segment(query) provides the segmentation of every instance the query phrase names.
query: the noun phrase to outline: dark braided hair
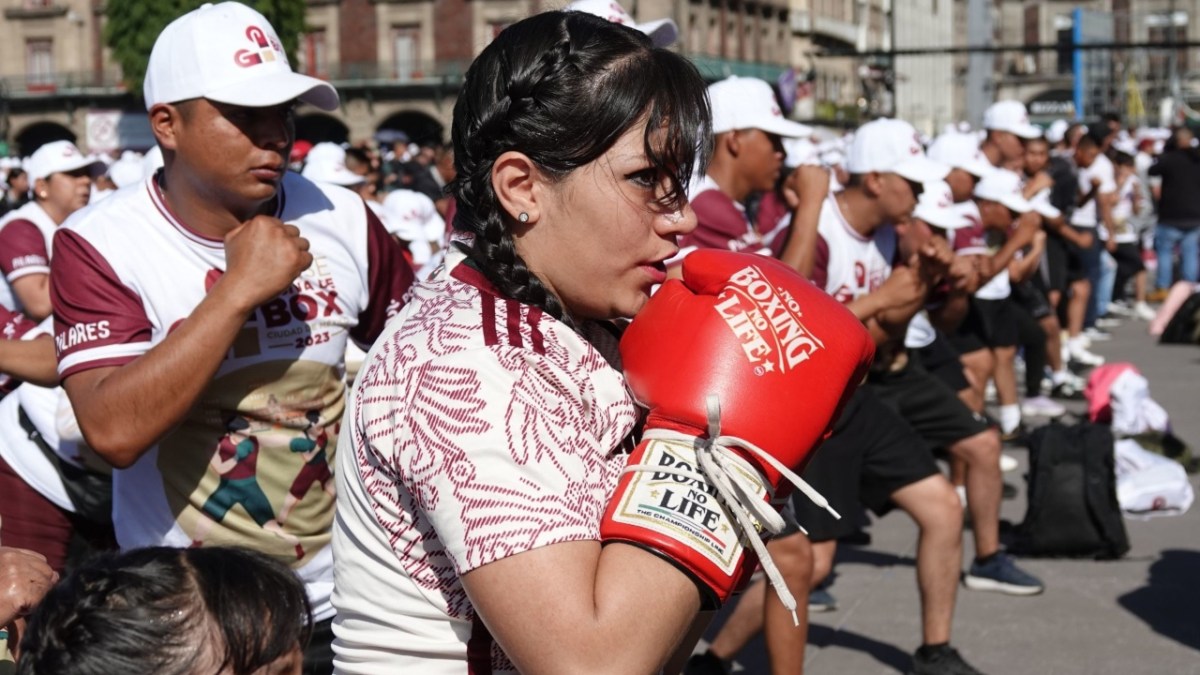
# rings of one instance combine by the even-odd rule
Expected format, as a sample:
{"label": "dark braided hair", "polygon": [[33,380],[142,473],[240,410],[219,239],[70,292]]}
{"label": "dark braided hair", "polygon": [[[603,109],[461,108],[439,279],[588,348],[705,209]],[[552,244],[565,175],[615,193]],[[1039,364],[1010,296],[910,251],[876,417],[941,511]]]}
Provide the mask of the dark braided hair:
{"label": "dark braided hair", "polygon": [[111,675],[115,673],[153,673],[157,675],[185,675],[219,662],[214,671],[227,667],[237,675],[248,675],[307,643],[311,629],[311,608],[303,585],[288,567],[259,552],[232,548],[177,549],[157,547],[96,556],[51,589],[32,614],[22,639],[18,675]]}
{"label": "dark braided hair", "polygon": [[529,157],[550,180],[560,180],[604,154],[626,131],[646,121],[644,148],[650,165],[671,184],[661,206],[676,210],[686,203],[686,187],[696,166],[703,174],[711,151],[711,114],[703,79],[689,61],[670,51],[653,47],[647,35],[583,12],[554,12],[536,15],[506,28],[469,67],[454,112],[452,135],[457,176],[450,188],[458,204],[453,227],[474,235],[472,245],[458,244],[493,285],[506,296],[539,308],[570,325],[575,325],[559,300],[529,268],[516,250],[510,228],[514,216],[503,212],[494,190],[491,175],[495,160],[506,151],[518,151]]}

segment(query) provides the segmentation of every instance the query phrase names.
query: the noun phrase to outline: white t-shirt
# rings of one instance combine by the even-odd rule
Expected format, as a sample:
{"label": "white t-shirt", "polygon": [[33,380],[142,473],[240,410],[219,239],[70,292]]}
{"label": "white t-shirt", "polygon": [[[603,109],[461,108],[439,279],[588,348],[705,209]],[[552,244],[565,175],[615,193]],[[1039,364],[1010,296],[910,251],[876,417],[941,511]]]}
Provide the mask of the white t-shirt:
{"label": "white t-shirt", "polygon": [[[1124,243],[1135,243],[1139,240],[1133,221],[1135,213],[1134,200],[1139,188],[1138,177],[1130,173],[1118,188],[1117,200],[1112,209],[1112,218],[1115,230],[1114,240],[1119,244]],[[1100,227],[1099,231],[1101,239],[1106,241],[1108,237],[1107,228]]]}
{"label": "white t-shirt", "polygon": [[[1117,190],[1114,167],[1109,159],[1102,154],[1096,157],[1091,166],[1078,169],[1078,188],[1080,193],[1086,195],[1093,190],[1092,180],[1097,177],[1100,181],[1100,185],[1096,192],[1096,196],[1113,193]],[[1085,204],[1075,209],[1071,216],[1070,223],[1075,226],[1095,228],[1099,223],[1099,215],[1096,205],[1096,201],[1094,197],[1088,200]]]}
{"label": "white t-shirt", "polygon": [[839,209],[835,195],[830,194],[822,205],[819,217],[817,247],[812,276],[812,282],[843,304],[878,289],[891,273],[893,262],[897,254],[897,242],[894,227],[888,224],[878,227],[870,237],[865,237],[852,228]]}
{"label": "white t-shirt", "polygon": [[[291,564],[307,585],[318,621],[331,616],[332,558],[329,546],[334,502],[331,471],[345,398],[343,359],[348,338],[368,345],[399,307],[413,276],[401,252],[357,195],[342,188],[314,183],[288,172],[280,188],[276,217],[297,227],[309,242],[314,261],[286,291],[253,311],[210,384],[184,420],[126,469],[114,471],[114,521],[120,547],[218,545],[239,545],[265,552]],[[138,189],[126,189],[70,218],[56,236],[51,285],[60,375],[65,379],[85,369],[125,365],[152,349],[189,316],[226,269],[224,242],[199,235],[171,213],[152,176]]]}
{"label": "white t-shirt", "polygon": [[617,366],[616,337],[596,323],[584,327],[587,340],[540,310],[498,295],[456,248],[450,248],[446,264],[430,280],[416,284],[410,302],[370,351],[350,399],[344,422],[348,443],[339,457],[337,515],[333,540],[336,565],[335,669],[341,674],[419,674],[516,673],[509,659],[491,639],[464,592],[460,575],[496,560],[555,543],[599,539],[599,523],[625,463],[639,413]]}

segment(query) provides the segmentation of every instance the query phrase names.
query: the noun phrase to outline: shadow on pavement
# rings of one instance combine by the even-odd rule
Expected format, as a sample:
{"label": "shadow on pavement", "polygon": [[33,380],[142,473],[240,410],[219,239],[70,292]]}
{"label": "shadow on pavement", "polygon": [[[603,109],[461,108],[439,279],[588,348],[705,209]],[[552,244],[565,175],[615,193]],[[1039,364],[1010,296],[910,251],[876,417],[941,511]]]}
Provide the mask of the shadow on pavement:
{"label": "shadow on pavement", "polygon": [[900,672],[907,673],[913,664],[911,654],[894,646],[857,633],[839,630],[810,621],[808,639],[808,645],[823,648],[832,646],[869,654],[877,661]]}
{"label": "shadow on pavement", "polygon": [[1200,584],[1195,583],[1197,572],[1200,568],[1200,552],[1189,550],[1169,549],[1163,551],[1159,559],[1148,567],[1149,577],[1145,586],[1119,597],[1118,602],[1123,608],[1144,621],[1156,632],[1193,649],[1200,650],[1200,613],[1196,612],[1200,604]]}
{"label": "shadow on pavement", "polygon": [[888,552],[863,548],[844,546],[839,546],[836,554],[835,565],[845,563],[869,565],[875,567],[887,567],[900,565],[915,566],[915,560],[911,557],[896,555]]}

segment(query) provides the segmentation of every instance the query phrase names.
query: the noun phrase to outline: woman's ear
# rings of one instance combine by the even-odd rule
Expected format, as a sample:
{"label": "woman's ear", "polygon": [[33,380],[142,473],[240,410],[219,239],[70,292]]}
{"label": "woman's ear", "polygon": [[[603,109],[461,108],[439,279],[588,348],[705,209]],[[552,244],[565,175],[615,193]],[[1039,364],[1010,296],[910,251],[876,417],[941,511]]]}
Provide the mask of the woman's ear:
{"label": "woman's ear", "polygon": [[524,154],[516,151],[508,151],[499,156],[494,163],[491,176],[493,188],[502,211],[507,215],[511,222],[523,224],[535,224],[541,216],[542,200],[545,196],[542,190],[542,175],[532,160]]}

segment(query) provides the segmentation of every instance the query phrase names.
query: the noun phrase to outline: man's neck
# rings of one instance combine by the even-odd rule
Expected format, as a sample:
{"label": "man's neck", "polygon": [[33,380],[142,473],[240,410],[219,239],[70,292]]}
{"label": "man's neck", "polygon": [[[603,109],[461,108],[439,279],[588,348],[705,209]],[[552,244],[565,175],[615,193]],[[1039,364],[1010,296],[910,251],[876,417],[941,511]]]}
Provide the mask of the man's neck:
{"label": "man's neck", "polygon": [[999,147],[992,140],[985,139],[980,146],[980,150],[994,167],[1001,167],[1003,160],[1003,155]]}
{"label": "man's neck", "polygon": [[843,217],[855,232],[864,237],[871,237],[878,228],[885,224],[886,219],[878,206],[877,201],[868,196],[861,187],[849,187],[836,195],[836,203]]}
{"label": "man's neck", "polygon": [[155,177],[155,183],[164,201],[178,220],[198,234],[211,239],[222,240],[230,232],[257,215],[274,213],[277,196],[255,204],[230,205],[224,196],[204,185],[185,180],[181,174],[163,169]]}
{"label": "man's neck", "polygon": [[741,203],[750,195],[751,190],[748,184],[739,174],[734,163],[723,159],[713,160],[708,169],[708,177],[714,181],[723,194],[731,198],[734,202]]}

